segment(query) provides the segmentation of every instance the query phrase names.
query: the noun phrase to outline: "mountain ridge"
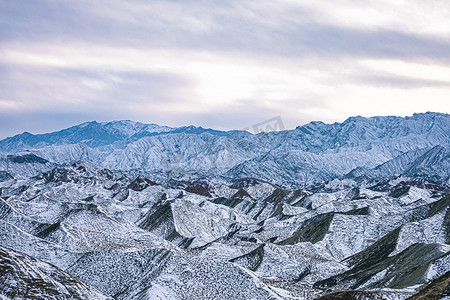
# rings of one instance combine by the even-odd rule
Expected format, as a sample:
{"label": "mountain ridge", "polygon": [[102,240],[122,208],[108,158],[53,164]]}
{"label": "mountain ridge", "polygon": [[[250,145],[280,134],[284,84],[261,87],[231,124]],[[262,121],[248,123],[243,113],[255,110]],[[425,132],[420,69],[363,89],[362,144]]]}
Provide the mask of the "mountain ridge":
{"label": "mountain ridge", "polygon": [[[26,294],[26,288],[33,285],[31,278],[38,278],[44,288],[37,291],[42,298],[51,299],[54,293],[91,294],[90,298],[141,299],[311,299],[333,292],[362,293],[366,299],[406,299],[447,272],[450,266],[450,249],[448,234],[450,215],[448,192],[426,184],[417,187],[414,181],[403,178],[388,181],[382,188],[357,186],[311,191],[299,189],[292,190],[261,180],[245,178],[231,184],[212,179],[202,182],[173,182],[171,186],[159,185],[141,176],[134,179],[91,163],[82,161],[68,165],[58,165],[50,171],[23,180],[13,179],[0,183],[0,267],[8,268],[13,277],[3,273],[4,284],[0,293],[14,299],[13,293]],[[12,159],[23,166],[41,160],[33,156],[17,157]]]}
{"label": "mountain ridge", "polygon": [[[341,123],[326,124],[317,120],[290,130],[266,132],[255,134],[244,131],[223,131],[192,126],[185,126],[176,128],[130,121],[96,122],[88,122],[52,133],[37,135],[25,133],[0,141],[0,153],[9,154],[23,151],[27,151],[54,163],[72,163],[79,160],[87,160],[110,169],[144,174],[156,181],[164,182],[173,179],[212,177],[221,176],[225,178],[236,179],[244,177],[256,177],[282,184],[292,185],[323,181],[341,177],[358,168],[370,169],[411,151],[430,148],[439,145],[444,147],[450,145],[450,114],[427,112],[405,117],[387,116],[365,118],[360,116],[349,118]],[[443,172],[439,177],[447,177]]]}
{"label": "mountain ridge", "polygon": [[[120,124],[125,125],[118,130],[124,135],[125,129],[123,128],[132,126],[140,129],[127,136],[131,136],[144,130],[153,129],[155,130],[150,132],[170,132],[175,130],[190,129],[196,129],[204,131],[211,131],[223,133],[244,132],[254,135],[253,133],[243,130],[217,130],[210,128],[204,128],[201,126],[190,125],[178,127],[172,127],[160,125],[153,123],[143,123],[130,120],[115,120],[106,122],[88,121],[57,131],[46,133],[33,134],[26,131],[22,133],[0,140],[0,147],[4,150],[6,141],[17,139],[20,137],[24,136],[28,138],[32,136],[37,137],[51,136],[58,133],[68,132],[72,132],[73,129],[82,128],[98,125],[114,128],[116,125]],[[375,116],[371,117],[353,116],[348,118],[342,122],[327,123],[320,121],[312,121],[303,125],[298,126],[294,129],[282,130],[282,132],[298,130],[304,130],[313,127],[331,126],[350,123],[355,121],[368,120],[372,120],[374,121],[382,119],[390,120],[411,119],[424,116],[441,117],[449,117],[449,114],[436,112],[427,112],[425,113],[415,113],[411,116],[402,117],[396,116]]]}

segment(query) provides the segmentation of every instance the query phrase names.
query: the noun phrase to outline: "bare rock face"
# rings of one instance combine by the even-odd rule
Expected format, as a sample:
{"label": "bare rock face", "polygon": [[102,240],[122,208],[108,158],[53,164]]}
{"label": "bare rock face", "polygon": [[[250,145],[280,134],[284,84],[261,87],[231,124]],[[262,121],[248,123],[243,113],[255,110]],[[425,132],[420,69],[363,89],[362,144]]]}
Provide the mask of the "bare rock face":
{"label": "bare rock face", "polygon": [[149,186],[153,186],[158,184],[154,182],[149,179],[142,176],[138,176],[136,179],[131,182],[128,186],[128,188],[133,190],[136,191],[141,191],[148,187]]}
{"label": "bare rock face", "polygon": [[437,299],[444,298],[450,296],[450,271],[449,271],[438,278],[434,280],[429,284],[423,287],[420,292],[407,299],[411,300],[416,300]]}

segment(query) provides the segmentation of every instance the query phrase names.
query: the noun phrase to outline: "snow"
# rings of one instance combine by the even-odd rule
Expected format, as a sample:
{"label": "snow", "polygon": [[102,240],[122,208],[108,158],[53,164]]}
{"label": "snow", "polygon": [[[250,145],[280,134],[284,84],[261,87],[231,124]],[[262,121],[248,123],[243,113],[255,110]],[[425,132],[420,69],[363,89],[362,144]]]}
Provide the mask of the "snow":
{"label": "snow", "polygon": [[[233,179],[247,177],[255,177],[282,185],[296,185],[333,179],[343,176],[358,167],[367,169],[365,176],[392,176],[403,172],[411,175],[424,173],[448,179],[448,163],[450,138],[447,134],[450,130],[450,115],[431,113],[402,118],[397,117],[351,118],[342,123],[327,124],[311,123],[293,130],[255,135],[236,132],[217,132],[187,127],[173,128],[151,124],[145,124],[129,121],[118,121],[106,123],[98,123],[94,122],[70,128],[74,132],[69,139],[64,131],[52,133],[51,136],[60,136],[57,143],[46,137],[51,134],[35,136],[33,141],[41,138],[42,142],[30,145],[19,136],[0,141],[0,152],[11,153],[27,149],[37,155],[57,163],[68,163],[80,160],[88,160],[109,169],[130,171],[137,170],[156,180],[161,181],[176,177],[180,179],[187,176],[202,177],[217,177],[223,175]],[[103,132],[102,140],[97,143],[86,142],[84,135],[89,133],[89,126],[94,126],[99,132]]]}
{"label": "snow", "polygon": [[[349,258],[361,253],[398,228],[398,238],[392,238],[393,247],[384,256],[394,259],[417,242],[429,246],[434,252],[423,261],[430,266],[406,289],[383,289],[379,292],[388,299],[404,299],[417,289],[416,282],[425,284],[447,272],[450,267],[446,228],[448,208],[435,203],[448,192],[448,175],[449,115],[423,114],[410,117],[352,118],[340,124],[311,123],[293,130],[255,135],[216,131],[193,127],[174,128],[128,121],[83,124],[70,129],[76,133],[69,138],[63,132],[53,133],[61,139],[55,144],[45,136],[30,147],[21,136],[0,141],[0,150],[8,153],[0,155],[0,169],[11,173],[15,178],[0,182],[0,246],[25,253],[14,255],[26,274],[43,270],[35,274],[59,291],[68,292],[70,285],[64,279],[69,273],[77,277],[76,290],[97,295],[101,299],[111,295],[119,299],[306,299],[325,294],[313,284],[352,270]],[[11,160],[8,154],[27,146],[32,152],[54,162]],[[373,274],[355,289],[365,290],[391,274],[393,263]],[[138,174],[162,184],[143,186],[141,191],[132,190],[129,185]],[[204,196],[185,190],[187,185],[205,183],[211,196]],[[93,127],[105,133],[100,141],[89,141],[83,133]],[[393,196],[392,191],[406,185],[410,189],[402,195]],[[343,283],[337,282],[330,290],[349,288]],[[189,182],[172,185],[168,184],[182,178],[189,178]],[[57,164],[77,161],[81,158],[86,160],[69,165]],[[419,184],[433,182],[436,188]]]}
{"label": "snow", "polygon": [[153,284],[148,290],[147,288],[146,295],[148,300],[169,300],[176,299],[176,295],[173,294],[169,289],[158,284]]}

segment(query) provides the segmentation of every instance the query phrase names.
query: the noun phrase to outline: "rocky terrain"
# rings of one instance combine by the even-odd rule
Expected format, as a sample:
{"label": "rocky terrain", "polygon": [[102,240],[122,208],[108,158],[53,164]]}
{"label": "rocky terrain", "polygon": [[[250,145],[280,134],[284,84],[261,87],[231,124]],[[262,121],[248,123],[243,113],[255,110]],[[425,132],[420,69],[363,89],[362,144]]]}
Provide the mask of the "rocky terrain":
{"label": "rocky terrain", "polygon": [[449,115],[428,113],[405,118],[394,117],[352,118],[341,124],[312,123],[290,131],[253,134],[238,131],[226,132],[191,127],[173,128],[129,122],[89,123],[46,135],[23,134],[0,142],[0,299],[368,299],[443,299],[450,296],[449,282],[450,258]]}

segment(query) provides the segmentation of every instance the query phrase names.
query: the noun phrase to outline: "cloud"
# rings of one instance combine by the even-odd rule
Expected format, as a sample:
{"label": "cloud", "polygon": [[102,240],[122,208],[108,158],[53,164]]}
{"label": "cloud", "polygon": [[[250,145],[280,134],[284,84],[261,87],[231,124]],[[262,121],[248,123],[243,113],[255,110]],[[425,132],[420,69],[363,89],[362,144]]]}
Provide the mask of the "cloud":
{"label": "cloud", "polygon": [[381,0],[377,1],[365,0],[356,2],[349,0],[323,1],[305,0],[307,1],[285,0],[280,1],[295,7],[307,7],[315,17],[314,18],[322,23],[337,27],[376,31],[393,31],[405,34],[413,34],[422,36],[448,38],[450,33],[450,21],[448,17],[450,11],[450,7],[447,1],[443,0],[422,1],[418,0]]}
{"label": "cloud", "polygon": [[73,110],[81,111],[94,109],[101,110],[126,110],[133,106],[159,105],[164,102],[167,106],[180,100],[180,95],[189,84],[188,78],[182,78],[177,74],[173,74],[161,72],[117,71],[103,69],[70,67],[53,68],[41,63],[35,65],[26,64],[12,65],[0,69],[0,87],[2,91],[0,101],[0,108],[5,112],[19,113],[24,111]]}
{"label": "cloud", "polygon": [[446,81],[438,80],[434,80],[420,79],[408,77],[396,76],[391,74],[379,73],[375,72],[371,74],[361,75],[355,78],[355,82],[362,84],[371,85],[381,87],[399,88],[408,89],[416,89],[420,88],[429,87],[450,88],[450,82]]}
{"label": "cloud", "polygon": [[280,115],[289,129],[311,120],[340,121],[351,115],[397,114],[402,115],[429,110],[449,112],[450,44],[449,6],[442,1],[390,0],[352,2],[347,0],[325,1],[308,1],[281,0],[266,2],[249,0],[243,1],[136,1],[105,0],[93,1],[44,0],[39,2],[18,1],[0,1],[0,113],[3,117],[0,121],[4,136],[16,133],[26,128],[30,131],[59,129],[71,121],[126,119],[176,126],[190,124],[227,129],[241,128]]}
{"label": "cloud", "polygon": [[[334,57],[347,56],[416,59],[432,58],[449,62],[450,43],[447,36],[434,35],[418,30],[406,30],[401,24],[423,24],[419,15],[412,14],[394,15],[389,10],[399,7],[387,3],[358,5],[350,4],[346,1],[326,2],[316,2],[302,1],[300,6],[296,1],[277,1],[263,4],[259,1],[197,1],[178,2],[164,1],[60,1],[24,2],[19,0],[13,4],[4,3],[1,24],[5,28],[0,35],[2,40],[9,42],[18,40],[43,44],[65,43],[74,44],[94,44],[120,48],[187,49],[195,51],[231,51],[286,56],[323,56]],[[442,12],[441,17],[433,20],[433,24],[441,24],[442,31],[447,32],[447,19]],[[413,7],[420,8],[430,10],[429,5],[414,3]],[[370,13],[383,16],[382,20],[370,18]]]}

